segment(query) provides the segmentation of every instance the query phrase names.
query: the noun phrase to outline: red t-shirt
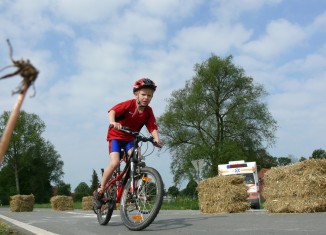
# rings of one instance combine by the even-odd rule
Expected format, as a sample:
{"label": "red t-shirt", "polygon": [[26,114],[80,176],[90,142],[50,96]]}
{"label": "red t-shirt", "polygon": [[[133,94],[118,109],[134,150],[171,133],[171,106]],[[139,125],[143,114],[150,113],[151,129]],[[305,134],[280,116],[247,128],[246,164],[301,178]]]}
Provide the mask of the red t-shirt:
{"label": "red t-shirt", "polygon": [[[123,126],[129,127],[133,131],[140,132],[141,128],[145,125],[150,133],[153,131],[158,129],[157,127],[156,120],[151,107],[147,106],[141,114],[137,109],[136,103],[136,99],[132,99],[118,104],[111,108],[108,112],[114,109],[115,113],[115,121],[120,123]],[[107,141],[114,139],[128,141],[135,139],[132,135],[122,132],[113,128],[108,128]]]}

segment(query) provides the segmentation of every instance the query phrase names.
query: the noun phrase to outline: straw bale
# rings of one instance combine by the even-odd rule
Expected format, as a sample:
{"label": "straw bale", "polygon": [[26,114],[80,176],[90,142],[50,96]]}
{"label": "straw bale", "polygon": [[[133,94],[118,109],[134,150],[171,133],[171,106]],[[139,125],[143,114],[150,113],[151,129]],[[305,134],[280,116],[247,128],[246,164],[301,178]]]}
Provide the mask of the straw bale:
{"label": "straw bale", "polygon": [[93,201],[93,196],[84,196],[82,199],[82,209],[85,210],[93,210],[92,199]]}
{"label": "straw bale", "polygon": [[300,213],[309,212],[326,211],[326,159],[311,159],[288,166],[278,167],[274,167],[265,174],[264,179],[264,188],[263,195],[265,199],[264,207],[269,211],[275,213]]}
{"label": "straw bale", "polygon": [[244,181],[244,177],[239,175],[231,175],[229,176],[219,176],[203,180],[204,181],[199,182],[198,189],[197,187],[198,192],[199,208],[204,213],[234,213],[241,212],[245,211],[251,207],[247,200],[247,187]]}
{"label": "straw bale", "polygon": [[52,208],[52,209],[60,211],[71,210],[73,210],[73,200],[71,196],[66,196],[58,195],[60,196],[55,196],[50,199],[51,204]]}
{"label": "straw bale", "polygon": [[35,199],[33,194],[29,195],[15,195],[10,197],[10,210],[13,212],[28,212],[33,211],[33,210]]}

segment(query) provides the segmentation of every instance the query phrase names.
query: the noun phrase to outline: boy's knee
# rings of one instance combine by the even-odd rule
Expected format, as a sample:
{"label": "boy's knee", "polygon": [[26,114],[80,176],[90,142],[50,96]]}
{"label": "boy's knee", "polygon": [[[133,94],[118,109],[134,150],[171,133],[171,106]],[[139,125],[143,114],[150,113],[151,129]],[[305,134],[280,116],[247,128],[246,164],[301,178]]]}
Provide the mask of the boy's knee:
{"label": "boy's knee", "polygon": [[119,163],[121,162],[118,161],[114,161],[113,163],[112,161],[112,165],[114,168],[118,167]]}
{"label": "boy's knee", "polygon": [[110,165],[115,168],[116,167],[120,164],[120,160],[119,159],[111,158],[110,161]]}

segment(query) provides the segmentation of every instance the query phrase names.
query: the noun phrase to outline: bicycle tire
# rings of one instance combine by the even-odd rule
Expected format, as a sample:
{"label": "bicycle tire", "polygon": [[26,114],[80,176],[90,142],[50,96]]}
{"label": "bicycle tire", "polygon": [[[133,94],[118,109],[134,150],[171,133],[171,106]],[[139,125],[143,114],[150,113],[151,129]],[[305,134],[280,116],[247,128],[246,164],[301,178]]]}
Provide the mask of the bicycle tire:
{"label": "bicycle tire", "polygon": [[104,198],[108,199],[105,201],[103,201],[102,206],[98,209],[97,210],[97,219],[100,225],[107,225],[110,220],[112,216],[114,208],[115,208],[116,198],[117,197],[116,192],[116,186],[114,185],[111,186],[113,187],[109,187],[104,193]]}
{"label": "bicycle tire", "polygon": [[95,214],[99,213],[97,212],[98,208],[97,210],[95,206],[92,206],[92,208]]}
{"label": "bicycle tire", "polygon": [[124,224],[129,230],[138,231],[142,230],[149,226],[154,220],[157,216],[161,207],[163,199],[163,188],[164,188],[162,179],[159,173],[156,169],[149,167],[141,168],[140,173],[135,177],[136,183],[135,183],[137,192],[135,200],[131,198],[130,188],[131,184],[131,179],[129,179],[124,188],[121,200],[120,211],[121,218]]}

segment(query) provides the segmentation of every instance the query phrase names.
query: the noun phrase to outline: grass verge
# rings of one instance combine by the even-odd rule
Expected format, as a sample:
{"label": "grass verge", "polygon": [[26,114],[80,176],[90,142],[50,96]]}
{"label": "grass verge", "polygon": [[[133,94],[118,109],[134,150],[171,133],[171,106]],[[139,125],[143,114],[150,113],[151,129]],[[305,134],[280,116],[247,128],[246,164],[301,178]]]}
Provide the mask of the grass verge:
{"label": "grass verge", "polygon": [[162,205],[161,210],[198,210],[199,208],[198,203],[198,199],[194,199],[185,197],[178,197],[178,198],[167,201],[165,200]]}
{"label": "grass verge", "polygon": [[23,235],[23,233],[19,232],[20,231],[14,229],[14,228],[7,224],[2,221],[0,221],[0,235]]}

